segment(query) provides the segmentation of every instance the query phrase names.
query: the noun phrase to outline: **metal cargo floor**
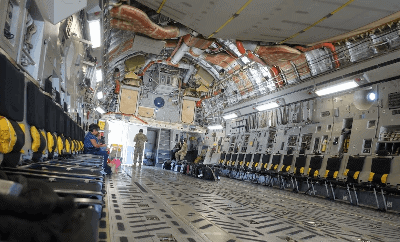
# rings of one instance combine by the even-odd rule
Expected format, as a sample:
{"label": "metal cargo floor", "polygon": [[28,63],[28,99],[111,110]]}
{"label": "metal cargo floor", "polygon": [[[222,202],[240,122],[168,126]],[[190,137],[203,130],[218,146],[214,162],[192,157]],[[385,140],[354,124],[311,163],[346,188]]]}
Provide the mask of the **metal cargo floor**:
{"label": "metal cargo floor", "polygon": [[107,181],[107,201],[109,213],[110,235],[111,241],[120,242],[175,241],[184,242],[192,242],[213,241],[217,242],[252,241],[391,241],[398,241],[400,234],[400,217],[396,214],[379,212],[371,209],[362,208],[318,198],[290,192],[241,181],[224,178],[217,182],[201,180],[174,172],[152,167],[125,167]]}

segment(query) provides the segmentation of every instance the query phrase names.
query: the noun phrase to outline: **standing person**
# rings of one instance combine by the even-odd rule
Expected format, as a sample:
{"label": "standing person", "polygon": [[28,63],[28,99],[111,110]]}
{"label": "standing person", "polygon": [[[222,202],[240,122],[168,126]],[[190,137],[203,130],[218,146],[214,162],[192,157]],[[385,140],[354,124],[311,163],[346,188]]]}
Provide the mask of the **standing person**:
{"label": "standing person", "polygon": [[144,143],[148,141],[147,136],[143,134],[143,129],[140,129],[138,134],[135,135],[134,140],[135,144],[134,155],[134,164],[135,166],[138,158],[139,156],[139,165],[141,165],[142,161],[143,151],[144,147]]}
{"label": "standing person", "polygon": [[176,161],[180,161],[184,159],[187,153],[188,148],[187,143],[187,139],[185,138],[181,148],[177,153],[176,151],[175,155]]}
{"label": "standing person", "polygon": [[91,124],[89,127],[89,131],[86,135],[84,139],[84,153],[86,154],[90,154],[101,155],[104,157],[103,164],[104,171],[105,171],[107,175],[111,174],[111,167],[107,165],[107,163],[108,155],[106,151],[101,151],[100,149],[101,147],[105,147],[108,145],[104,144],[98,144],[98,140],[96,136],[99,134],[98,130],[100,130],[99,126],[95,124]]}

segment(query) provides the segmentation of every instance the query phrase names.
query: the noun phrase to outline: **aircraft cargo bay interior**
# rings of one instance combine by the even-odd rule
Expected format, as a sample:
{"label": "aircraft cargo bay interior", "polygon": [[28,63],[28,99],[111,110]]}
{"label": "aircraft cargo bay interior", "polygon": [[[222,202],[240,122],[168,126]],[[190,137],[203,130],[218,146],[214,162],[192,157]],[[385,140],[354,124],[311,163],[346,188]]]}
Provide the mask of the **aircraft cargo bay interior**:
{"label": "aircraft cargo bay interior", "polygon": [[400,241],[400,2],[396,0],[203,0],[0,0],[0,132],[0,241],[75,242],[248,242],[268,241],[305,242],[335,241],[363,242]]}

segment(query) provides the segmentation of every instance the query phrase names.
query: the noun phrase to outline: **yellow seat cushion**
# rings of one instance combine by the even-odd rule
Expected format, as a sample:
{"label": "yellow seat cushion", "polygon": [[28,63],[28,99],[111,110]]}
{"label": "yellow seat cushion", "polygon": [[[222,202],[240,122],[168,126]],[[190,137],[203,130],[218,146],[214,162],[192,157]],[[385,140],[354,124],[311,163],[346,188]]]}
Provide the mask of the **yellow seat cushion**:
{"label": "yellow seat cushion", "polygon": [[47,147],[50,153],[53,152],[54,140],[54,139],[51,133],[49,132],[47,132]]}
{"label": "yellow seat cushion", "polygon": [[359,175],[360,171],[358,171],[354,173],[353,178],[353,179],[357,180]]}
{"label": "yellow seat cushion", "polygon": [[384,183],[388,182],[387,181],[387,178],[388,174],[383,174],[381,178],[381,182]]}
{"label": "yellow seat cushion", "polygon": [[37,152],[39,149],[41,144],[40,139],[40,134],[36,127],[31,125],[30,130],[32,140],[32,144],[31,147],[33,152]]}
{"label": "yellow seat cushion", "polygon": [[8,119],[2,116],[0,116],[0,153],[6,154],[11,152],[13,149],[17,141],[17,136],[14,129],[12,125]]}
{"label": "yellow seat cushion", "polygon": [[371,172],[370,173],[368,181],[372,182],[373,180],[373,176],[374,178],[375,173]]}

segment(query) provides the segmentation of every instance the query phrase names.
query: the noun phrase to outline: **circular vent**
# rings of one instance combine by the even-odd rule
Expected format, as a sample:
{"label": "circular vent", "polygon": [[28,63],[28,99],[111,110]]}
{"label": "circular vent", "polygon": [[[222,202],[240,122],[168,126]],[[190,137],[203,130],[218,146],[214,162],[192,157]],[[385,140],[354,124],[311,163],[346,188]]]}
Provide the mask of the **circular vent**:
{"label": "circular vent", "polygon": [[158,97],[154,99],[154,105],[158,108],[160,108],[164,106],[165,102],[163,98],[162,97]]}

